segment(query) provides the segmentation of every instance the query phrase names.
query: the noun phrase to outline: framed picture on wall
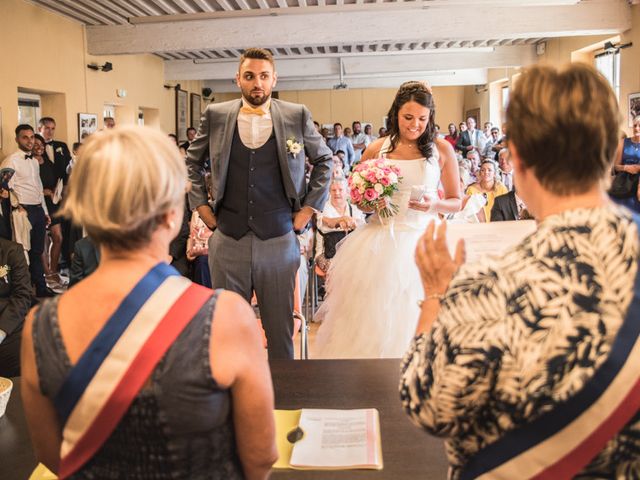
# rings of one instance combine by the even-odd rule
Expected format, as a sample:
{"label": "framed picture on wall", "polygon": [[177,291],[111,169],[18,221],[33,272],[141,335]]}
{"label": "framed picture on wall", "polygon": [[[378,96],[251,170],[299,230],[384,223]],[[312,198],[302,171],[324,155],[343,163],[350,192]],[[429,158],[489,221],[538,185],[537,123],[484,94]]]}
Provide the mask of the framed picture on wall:
{"label": "framed picture on wall", "polygon": [[201,96],[198,94],[190,93],[191,107],[191,119],[190,126],[194,128],[198,129],[199,127],[201,116]]}
{"label": "framed picture on wall", "polygon": [[633,120],[636,116],[640,115],[640,92],[636,93],[629,94],[628,109],[629,115],[628,126],[633,128]]}
{"label": "framed picture on wall", "polygon": [[465,117],[465,121],[469,118],[474,118],[476,122],[476,125],[479,129],[481,125],[480,110],[480,108],[474,108],[476,109],[471,109],[467,111]]}
{"label": "framed picture on wall", "polygon": [[176,104],[175,108],[176,116],[176,132],[175,132],[179,142],[183,142],[187,140],[186,129],[187,131],[188,105],[188,92],[180,89],[176,89]]}
{"label": "framed picture on wall", "polygon": [[85,113],[78,113],[78,141],[83,142],[86,137],[97,131],[98,123],[98,119],[97,114]]}

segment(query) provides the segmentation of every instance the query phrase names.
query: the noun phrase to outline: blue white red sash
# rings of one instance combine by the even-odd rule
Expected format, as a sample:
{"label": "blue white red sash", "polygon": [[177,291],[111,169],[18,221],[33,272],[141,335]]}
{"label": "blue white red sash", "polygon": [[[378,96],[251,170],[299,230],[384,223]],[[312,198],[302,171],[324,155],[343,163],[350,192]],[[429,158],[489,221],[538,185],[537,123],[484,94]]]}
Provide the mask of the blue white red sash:
{"label": "blue white red sash", "polygon": [[[608,357],[594,375],[577,394],[530,423],[507,433],[497,441],[478,452],[465,466],[461,476],[461,480],[474,479],[570,479],[586,467],[606,445],[633,417],[640,408],[640,316],[640,264],[634,286],[634,295],[623,323],[617,334]],[[640,217],[633,215],[636,225],[640,234]]]}
{"label": "blue white red sash", "polygon": [[67,478],[79,469],[98,451],[114,430],[162,357],[197,312],[213,294],[211,290],[192,283],[167,264],[159,264],[144,276],[119,306],[71,370],[53,403],[63,428],[59,474],[60,479]]}

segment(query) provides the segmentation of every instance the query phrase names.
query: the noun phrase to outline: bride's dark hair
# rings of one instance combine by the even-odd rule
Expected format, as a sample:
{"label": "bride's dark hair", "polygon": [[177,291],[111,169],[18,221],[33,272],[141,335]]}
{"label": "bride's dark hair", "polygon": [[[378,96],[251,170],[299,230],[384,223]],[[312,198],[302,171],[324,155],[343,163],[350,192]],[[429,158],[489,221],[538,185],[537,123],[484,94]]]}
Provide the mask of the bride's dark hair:
{"label": "bride's dark hair", "polygon": [[401,107],[406,103],[410,101],[414,101],[430,110],[428,122],[425,130],[417,141],[418,148],[425,158],[429,159],[432,154],[432,148],[435,135],[435,104],[431,93],[426,83],[417,81],[409,81],[404,83],[400,86],[398,91],[388,113],[388,134],[390,137],[390,146],[388,151],[391,152],[396,148],[399,138],[398,114]]}

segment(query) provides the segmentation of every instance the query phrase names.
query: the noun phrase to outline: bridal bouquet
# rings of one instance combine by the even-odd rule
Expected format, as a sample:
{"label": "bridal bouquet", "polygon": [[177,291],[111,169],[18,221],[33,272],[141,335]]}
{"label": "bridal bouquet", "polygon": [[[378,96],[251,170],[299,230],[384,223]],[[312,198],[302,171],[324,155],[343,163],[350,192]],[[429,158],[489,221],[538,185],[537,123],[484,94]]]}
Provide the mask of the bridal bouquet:
{"label": "bridal bouquet", "polygon": [[[399,168],[383,158],[378,159],[373,159],[361,162],[355,165],[349,178],[348,183],[350,191],[350,197],[353,202],[366,208],[372,208],[378,211],[380,216],[386,218],[395,215],[398,211],[397,205],[393,204],[390,199],[393,193],[398,190],[398,184],[401,178],[401,172]],[[381,203],[384,204],[381,208]]]}

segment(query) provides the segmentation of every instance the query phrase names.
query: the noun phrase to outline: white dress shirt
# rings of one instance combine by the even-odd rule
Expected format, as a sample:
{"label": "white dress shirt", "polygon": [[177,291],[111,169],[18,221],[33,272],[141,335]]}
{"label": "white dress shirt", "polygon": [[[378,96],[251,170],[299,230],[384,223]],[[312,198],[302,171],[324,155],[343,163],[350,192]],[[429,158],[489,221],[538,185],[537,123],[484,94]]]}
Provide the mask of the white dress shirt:
{"label": "white dress shirt", "polygon": [[250,104],[242,97],[242,107],[256,108],[265,112],[264,115],[243,112],[241,107],[237,121],[238,131],[240,138],[245,146],[251,149],[256,149],[265,144],[272,134],[273,126],[272,118],[270,112],[270,100],[260,106],[256,107]]}
{"label": "white dress shirt", "polygon": [[513,177],[513,169],[512,171],[507,173],[508,172],[501,171],[500,178],[501,176],[502,183],[506,186],[509,191],[512,191],[514,186]]}
{"label": "white dress shirt", "polygon": [[34,157],[26,158],[26,153],[21,150],[18,150],[4,159],[2,164],[2,168],[11,168],[15,170],[15,173],[9,182],[9,186],[15,193],[21,205],[36,205],[41,204],[46,214],[48,213],[43,193],[43,186],[40,177],[38,160]]}
{"label": "white dress shirt", "polygon": [[[371,142],[369,136],[361,132],[352,138],[352,144],[364,144],[366,148]],[[360,161],[362,154],[364,149],[356,149],[354,145],[354,149],[355,157],[354,162]]]}

